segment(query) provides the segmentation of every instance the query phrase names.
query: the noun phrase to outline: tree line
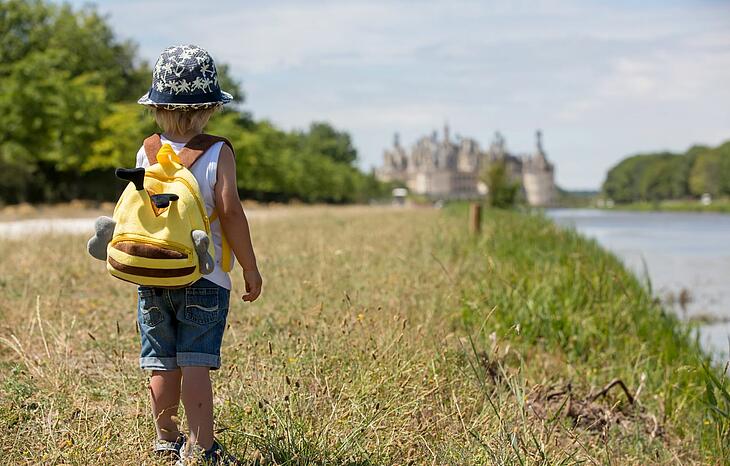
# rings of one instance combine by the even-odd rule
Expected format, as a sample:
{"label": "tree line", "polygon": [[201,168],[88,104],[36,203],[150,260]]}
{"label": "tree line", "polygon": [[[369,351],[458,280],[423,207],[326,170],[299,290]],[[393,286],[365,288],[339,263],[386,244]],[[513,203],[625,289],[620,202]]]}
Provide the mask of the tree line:
{"label": "tree line", "polygon": [[665,200],[699,197],[706,193],[714,197],[730,197],[730,140],[716,147],[712,147],[697,145],[693,146],[684,153],[663,152],[634,155],[623,160],[609,171],[603,185],[603,191],[606,196],[620,203],[643,201],[651,202]]}
{"label": "tree line", "polygon": [[[148,88],[151,78],[151,67],[138,56],[136,43],[118,40],[105,19],[91,7],[75,9],[66,4],[58,5],[42,0],[9,0],[0,3],[0,176],[0,202],[52,202],[76,199],[113,200],[123,186],[114,179],[113,168],[134,166],[136,154],[144,137],[158,130],[150,112],[135,102]],[[227,64],[218,63],[220,86],[236,96],[236,102],[212,118],[206,131],[228,137],[236,148],[238,184],[242,196],[263,201],[355,202],[383,196],[388,187],[356,168],[357,153],[347,132],[338,130],[324,122],[314,122],[305,130],[285,131],[265,120],[257,120],[242,109],[244,94],[239,83],[232,78]]]}

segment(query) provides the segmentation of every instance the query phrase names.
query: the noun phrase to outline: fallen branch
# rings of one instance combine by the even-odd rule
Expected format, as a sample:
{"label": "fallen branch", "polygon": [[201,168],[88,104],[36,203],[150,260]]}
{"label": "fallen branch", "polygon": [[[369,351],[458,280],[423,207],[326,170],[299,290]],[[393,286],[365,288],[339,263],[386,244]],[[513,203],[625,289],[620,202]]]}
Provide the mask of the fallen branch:
{"label": "fallen branch", "polygon": [[596,394],[590,397],[591,401],[595,401],[598,398],[607,394],[610,389],[617,385],[620,386],[626,395],[628,400],[630,404],[634,404],[634,398],[624,383],[621,379],[615,379],[608,384],[600,391]]}

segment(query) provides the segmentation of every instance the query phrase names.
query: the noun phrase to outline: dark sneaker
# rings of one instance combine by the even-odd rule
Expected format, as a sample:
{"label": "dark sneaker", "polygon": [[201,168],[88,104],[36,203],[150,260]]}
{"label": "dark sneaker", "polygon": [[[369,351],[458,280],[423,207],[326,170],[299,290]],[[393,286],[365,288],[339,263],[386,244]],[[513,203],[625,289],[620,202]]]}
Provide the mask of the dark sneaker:
{"label": "dark sneaker", "polygon": [[180,458],[175,466],[190,466],[194,465],[207,466],[233,466],[242,464],[239,460],[232,455],[228,454],[220,444],[215,439],[212,447],[205,451],[197,445],[188,446],[187,444],[183,444],[180,453]]}
{"label": "dark sneaker", "polygon": [[168,456],[174,459],[180,459],[180,452],[186,440],[187,440],[185,434],[179,433],[177,438],[174,442],[161,439],[157,439],[154,446],[154,451],[156,455],[163,456]]}

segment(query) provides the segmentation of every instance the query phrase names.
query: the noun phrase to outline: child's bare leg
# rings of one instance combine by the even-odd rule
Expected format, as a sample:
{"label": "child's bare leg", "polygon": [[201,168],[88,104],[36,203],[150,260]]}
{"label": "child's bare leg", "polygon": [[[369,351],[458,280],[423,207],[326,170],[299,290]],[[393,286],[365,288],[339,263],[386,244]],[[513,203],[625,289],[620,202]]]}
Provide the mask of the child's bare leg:
{"label": "child's bare leg", "polygon": [[180,398],[181,382],[181,372],[179,368],[173,371],[153,371],[150,381],[152,408],[156,426],[158,439],[173,441],[177,439],[179,432],[177,423],[173,420],[173,416],[177,416]]}
{"label": "child's bare leg", "polygon": [[197,444],[206,451],[213,446],[213,402],[212,389],[208,367],[189,366],[191,367],[182,367],[182,397],[190,431],[190,444]]}

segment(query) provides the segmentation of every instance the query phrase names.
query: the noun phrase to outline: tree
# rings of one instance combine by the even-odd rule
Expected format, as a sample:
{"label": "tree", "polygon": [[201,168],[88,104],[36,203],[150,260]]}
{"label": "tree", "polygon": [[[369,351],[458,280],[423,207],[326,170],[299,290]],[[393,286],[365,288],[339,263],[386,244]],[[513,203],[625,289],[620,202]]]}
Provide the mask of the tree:
{"label": "tree", "polygon": [[487,197],[489,205],[496,208],[505,209],[512,208],[516,203],[520,187],[519,183],[510,179],[505,162],[501,160],[490,163],[486,168],[482,178],[488,189],[488,193]]}
{"label": "tree", "polygon": [[689,193],[688,180],[688,175],[693,158],[678,154],[663,152],[664,153],[644,154],[636,155],[623,160],[609,171],[603,186],[604,193],[610,198],[618,202],[647,201],[658,201],[664,199],[682,198]]}
{"label": "tree", "polygon": [[104,18],[92,7],[88,6],[75,12],[69,4],[58,5],[39,1],[10,0],[0,3],[0,77],[7,77],[9,68],[31,56],[39,54],[62,55],[62,60],[56,60],[53,71],[66,71],[72,77],[89,74],[90,84],[104,86],[109,100],[114,101],[136,98],[144,92],[149,80],[148,67],[135,58],[137,48],[131,41],[118,41]]}
{"label": "tree", "polygon": [[301,151],[312,154],[321,154],[330,158],[334,161],[339,163],[352,164],[357,160],[357,151],[352,145],[351,137],[348,133],[338,131],[329,124],[324,122],[312,122],[307,133],[301,133]]}
{"label": "tree", "polygon": [[715,196],[730,195],[730,141],[716,148],[698,145],[693,146],[683,154],[675,154],[666,152],[635,155],[623,160],[609,171],[603,186],[604,194],[618,202],[655,201],[669,199],[680,199],[691,195],[699,196],[707,192]]}
{"label": "tree", "polygon": [[146,109],[135,103],[119,103],[111,105],[109,114],[103,116],[100,121],[99,132],[101,136],[93,142],[91,155],[85,160],[81,168],[84,172],[95,170],[111,169],[119,167],[131,167],[135,162],[134,157],[138,150],[143,137],[153,133],[157,128],[154,120]]}
{"label": "tree", "polygon": [[[91,7],[75,10],[67,4],[58,5],[40,0],[8,0],[0,3],[0,110],[0,202],[69,200],[75,197],[113,200],[120,186],[114,182],[113,167],[133,166],[135,156],[144,137],[157,129],[148,111],[135,102],[149,87],[151,71],[148,64],[138,59],[135,43],[118,40],[104,18]],[[245,96],[239,82],[232,77],[227,63],[217,63],[218,79],[222,88],[234,95],[235,101],[212,118],[207,131],[228,136],[236,148],[239,191],[247,198],[284,201],[295,198],[310,202],[352,202],[383,194],[382,184],[355,168],[357,154],[348,133],[321,122],[312,123],[307,131],[284,131],[267,121],[255,121],[251,114],[241,109]]]}
{"label": "tree", "polygon": [[689,177],[689,183],[692,194],[699,196],[705,193],[708,193],[714,196],[725,195],[730,195],[730,142],[726,142],[720,146],[713,148],[706,148],[698,153]]}
{"label": "tree", "polygon": [[68,187],[73,187],[72,178],[80,175],[82,167],[91,154],[94,141],[99,136],[101,119],[110,112],[110,102],[138,93],[142,87],[140,70],[133,65],[134,47],[129,43],[117,42],[105,21],[92,8],[74,12],[69,5],[58,6],[37,1],[11,0],[0,4],[0,87],[3,91],[0,101],[0,171],[14,173],[21,178],[13,181],[15,194],[4,193],[4,198],[11,200],[51,200],[68,198],[75,194],[68,189],[54,189],[53,184],[63,178],[69,180]]}

